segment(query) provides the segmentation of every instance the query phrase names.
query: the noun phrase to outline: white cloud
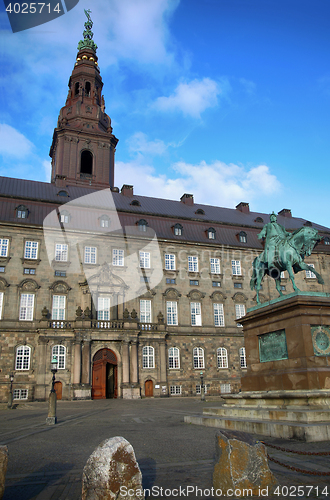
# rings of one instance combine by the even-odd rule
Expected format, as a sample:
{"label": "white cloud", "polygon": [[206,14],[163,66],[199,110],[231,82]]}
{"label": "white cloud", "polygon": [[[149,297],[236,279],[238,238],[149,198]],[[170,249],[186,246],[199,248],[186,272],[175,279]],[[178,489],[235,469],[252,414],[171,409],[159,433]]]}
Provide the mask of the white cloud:
{"label": "white cloud", "polygon": [[5,124],[0,124],[0,154],[4,156],[8,156],[13,158],[22,159],[27,156],[31,153],[34,147],[33,143],[29,141],[26,137],[14,128],[9,125]]}
{"label": "white cloud", "polygon": [[42,162],[42,166],[43,164],[45,174],[46,182],[50,182],[51,178],[51,161],[49,160],[45,160]]}
{"label": "white cloud", "polygon": [[200,80],[195,79],[188,83],[180,83],[175,90],[173,94],[168,97],[161,96],[155,101],[154,106],[157,109],[167,112],[180,111],[184,114],[192,117],[199,118],[202,112],[207,108],[216,106],[218,102],[217,96],[222,92],[217,82],[209,78],[204,78]]}
{"label": "white cloud", "polygon": [[127,140],[129,147],[129,152],[134,153],[154,156],[156,155],[160,155],[164,154],[167,148],[166,144],[161,140],[157,139],[154,141],[148,141],[147,135],[142,132],[137,132]]}

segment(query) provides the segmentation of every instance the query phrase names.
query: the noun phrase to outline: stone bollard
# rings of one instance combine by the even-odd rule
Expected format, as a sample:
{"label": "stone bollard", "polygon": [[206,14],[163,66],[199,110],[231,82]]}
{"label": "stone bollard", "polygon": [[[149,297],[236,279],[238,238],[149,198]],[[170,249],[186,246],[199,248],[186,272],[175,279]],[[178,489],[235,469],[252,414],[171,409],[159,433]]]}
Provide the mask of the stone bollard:
{"label": "stone bollard", "polygon": [[0,446],[0,500],[2,499],[4,494],[5,488],[5,481],[7,469],[8,461],[8,447],[6,446]]}
{"label": "stone bollard", "polygon": [[249,496],[255,496],[264,497],[272,494],[273,490],[278,484],[277,480],[270,470],[268,464],[266,447],[261,443],[256,442],[249,434],[238,431],[223,430],[216,435],[216,461],[213,474],[213,486],[215,490],[221,489],[225,496],[228,489],[234,490],[250,490]]}
{"label": "stone bollard", "polygon": [[144,500],[142,481],[142,475],[136,459],[133,447],[127,440],[122,437],[114,437],[102,442],[94,451],[90,456],[83,470],[82,500],[108,500],[117,499]]}

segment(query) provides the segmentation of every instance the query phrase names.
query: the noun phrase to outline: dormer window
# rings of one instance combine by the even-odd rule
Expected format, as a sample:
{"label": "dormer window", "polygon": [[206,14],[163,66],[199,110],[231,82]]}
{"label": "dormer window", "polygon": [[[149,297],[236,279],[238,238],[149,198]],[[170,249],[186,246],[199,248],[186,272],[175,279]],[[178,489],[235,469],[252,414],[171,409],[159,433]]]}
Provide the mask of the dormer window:
{"label": "dormer window", "polygon": [[210,227],[207,231],[207,235],[209,239],[213,239],[214,241],[216,234],[216,232],[214,228]]}
{"label": "dormer window", "polygon": [[65,210],[63,211],[61,211],[61,213],[59,215],[60,222],[63,224],[66,224],[70,222],[71,217],[69,212]]}
{"label": "dormer window", "polygon": [[102,215],[99,220],[100,222],[100,227],[104,228],[108,228],[110,225],[110,220],[108,216],[104,215]]}
{"label": "dormer window", "polygon": [[59,191],[57,195],[60,196],[65,197],[69,197],[69,195],[66,191],[62,190],[60,191]]}
{"label": "dormer window", "polygon": [[175,223],[173,230],[174,228],[174,235],[179,236],[181,236],[183,232],[183,226],[181,224],[177,223],[176,225]]}
{"label": "dormer window", "polygon": [[306,221],[304,224],[304,226],[311,227],[312,225],[313,224],[309,221]]}
{"label": "dormer window", "polygon": [[239,239],[240,243],[247,243],[247,234],[243,231],[241,231],[238,236],[239,236]]}
{"label": "dormer window", "polygon": [[256,223],[263,223],[264,221],[261,217],[257,217],[255,220]]}
{"label": "dormer window", "polygon": [[142,232],[146,232],[147,230],[147,228],[148,224],[146,220],[142,219],[140,220],[139,220],[137,224],[138,224],[139,230]]}
{"label": "dormer window", "polygon": [[195,213],[195,214],[200,215],[205,215],[205,214],[204,210],[200,209],[197,209]]}
{"label": "dormer window", "polygon": [[22,205],[21,205],[16,208],[16,214],[17,218],[24,219],[26,219],[28,216],[29,212],[26,206]]}
{"label": "dormer window", "polygon": [[135,206],[141,206],[140,202],[137,200],[133,200],[130,204],[130,205]]}
{"label": "dormer window", "polygon": [[324,244],[326,245],[330,245],[330,238],[328,237],[324,237]]}

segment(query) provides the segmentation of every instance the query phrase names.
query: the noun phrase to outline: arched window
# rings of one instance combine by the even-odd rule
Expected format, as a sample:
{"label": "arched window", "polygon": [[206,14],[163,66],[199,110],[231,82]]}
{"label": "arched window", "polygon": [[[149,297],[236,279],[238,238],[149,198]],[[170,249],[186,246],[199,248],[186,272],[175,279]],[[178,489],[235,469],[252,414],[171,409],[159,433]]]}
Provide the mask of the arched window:
{"label": "arched window", "polygon": [[217,349],[217,367],[220,368],[228,368],[228,360],[227,349],[222,347]]}
{"label": "arched window", "polygon": [[75,87],[75,96],[79,95],[79,89],[80,85],[79,82],[76,82]]}
{"label": "arched window", "polygon": [[243,231],[242,230],[239,234],[239,241],[242,243],[247,243],[247,234]]}
{"label": "arched window", "polygon": [[102,215],[99,220],[100,220],[100,225],[101,227],[106,228],[110,226],[110,218],[106,215]]}
{"label": "arched window", "polygon": [[29,212],[26,206],[22,205],[21,205],[16,208],[16,214],[17,218],[24,219],[26,219],[28,216]]}
{"label": "arched window", "polygon": [[69,193],[68,195],[67,191],[62,190],[60,191],[59,191],[57,195],[60,196],[65,197],[69,197]]}
{"label": "arched window", "polygon": [[88,97],[90,97],[91,91],[91,86],[90,82],[87,81],[85,84],[85,95]]}
{"label": "arched window", "polygon": [[146,346],[142,348],[143,367],[144,368],[154,368],[154,348],[150,346]]}
{"label": "arched window", "polygon": [[147,228],[148,224],[146,220],[142,219],[138,221],[138,224],[137,222],[140,231],[145,232],[147,231]]}
{"label": "arched window", "polygon": [[245,368],[247,367],[246,360],[246,354],[245,347],[241,347],[239,350],[240,366],[241,368]]}
{"label": "arched window", "polygon": [[64,346],[60,345],[54,345],[52,349],[52,360],[54,356],[55,357],[57,358],[57,363],[58,361],[56,368],[59,369],[65,369],[65,365],[66,349]]}
{"label": "arched window", "polygon": [[330,245],[330,238],[328,237],[324,237],[324,244],[326,245]]}
{"label": "arched window", "polygon": [[175,224],[173,228],[174,232],[174,235],[179,236],[181,236],[183,233],[183,226],[181,224],[177,223],[178,224]]}
{"label": "arched window", "polygon": [[193,358],[194,368],[196,369],[200,369],[204,368],[204,352],[203,348],[197,347],[196,346],[193,350]]}
{"label": "arched window", "polygon": [[195,214],[200,215],[205,215],[205,214],[204,210],[200,209],[197,209],[195,213]]}
{"label": "arched window", "polygon": [[59,214],[59,218],[61,223],[66,224],[70,222],[71,218],[71,217],[70,213],[66,210],[61,210]]}
{"label": "arched window", "polygon": [[15,370],[30,370],[30,366],[31,348],[27,346],[18,346],[16,351]]}
{"label": "arched window", "polygon": [[171,347],[168,352],[169,366],[170,369],[179,369],[180,367],[180,362],[179,349],[176,347]]}
{"label": "arched window", "polygon": [[212,227],[210,227],[207,231],[207,235],[209,239],[215,239],[216,235],[216,232],[214,228]]}
{"label": "arched window", "polygon": [[83,150],[81,154],[81,173],[84,174],[92,175],[93,167],[93,156],[90,150]]}
{"label": "arched window", "polygon": [[133,200],[130,204],[130,205],[135,206],[141,206],[140,202],[137,200]]}

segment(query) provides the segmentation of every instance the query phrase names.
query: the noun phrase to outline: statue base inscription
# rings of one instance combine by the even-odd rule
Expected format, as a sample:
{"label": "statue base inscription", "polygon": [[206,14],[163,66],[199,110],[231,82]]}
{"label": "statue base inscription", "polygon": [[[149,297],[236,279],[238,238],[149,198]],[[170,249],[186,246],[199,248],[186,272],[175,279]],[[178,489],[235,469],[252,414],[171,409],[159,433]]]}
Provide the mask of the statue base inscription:
{"label": "statue base inscription", "polygon": [[301,294],[293,294],[289,297],[279,300],[275,303],[251,310],[240,321],[243,325],[247,363],[247,373],[242,379],[242,391],[254,391],[303,390],[308,391],[330,389],[330,301],[329,297]]}

